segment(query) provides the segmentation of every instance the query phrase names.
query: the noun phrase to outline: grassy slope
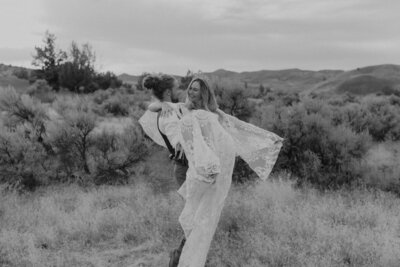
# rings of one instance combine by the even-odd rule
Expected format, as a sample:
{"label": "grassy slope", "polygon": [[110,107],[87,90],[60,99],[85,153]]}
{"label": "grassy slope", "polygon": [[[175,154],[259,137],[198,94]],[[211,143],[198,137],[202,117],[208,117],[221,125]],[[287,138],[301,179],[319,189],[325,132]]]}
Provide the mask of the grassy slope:
{"label": "grassy slope", "polygon": [[265,87],[269,87],[273,89],[294,91],[299,92],[310,88],[323,81],[339,75],[343,71],[333,70],[311,71],[297,69],[275,70],[265,70],[249,72],[244,72],[238,73],[224,70],[219,70],[215,71],[207,74],[207,75],[234,80],[245,83],[246,82],[248,83],[248,87],[254,88],[258,88],[261,83]]}
{"label": "grassy slope", "polygon": [[6,87],[10,86],[15,88],[18,92],[22,92],[28,88],[29,84],[28,80],[20,79],[17,77],[13,75],[14,69],[15,70],[21,67],[18,67],[7,65],[0,63],[0,87]]}
{"label": "grassy slope", "polygon": [[[400,213],[400,200],[392,195],[379,192],[374,194],[365,190],[332,192],[323,195],[311,190],[296,191],[286,182],[266,182],[247,188],[234,188],[230,193],[209,254],[208,266],[400,266],[400,231],[399,227]],[[169,250],[178,243],[181,233],[177,219],[183,203],[174,191],[155,193],[145,182],[130,186],[93,188],[85,190],[74,186],[48,188],[29,195],[1,194],[0,199],[0,266],[167,266]]]}
{"label": "grassy slope", "polygon": [[0,73],[0,87],[6,87],[10,86],[15,88],[18,92],[22,92],[28,88],[29,86],[29,82],[26,80],[20,79],[12,75],[1,75]]}
{"label": "grassy slope", "polygon": [[358,94],[363,93],[359,91],[365,91],[365,94],[379,92],[387,85],[389,85],[396,89],[400,88],[400,65],[395,65],[388,64],[382,65],[370,66],[344,72],[325,81],[317,84],[306,92],[325,93],[323,92],[337,93],[337,92],[341,93],[344,91],[354,92]]}

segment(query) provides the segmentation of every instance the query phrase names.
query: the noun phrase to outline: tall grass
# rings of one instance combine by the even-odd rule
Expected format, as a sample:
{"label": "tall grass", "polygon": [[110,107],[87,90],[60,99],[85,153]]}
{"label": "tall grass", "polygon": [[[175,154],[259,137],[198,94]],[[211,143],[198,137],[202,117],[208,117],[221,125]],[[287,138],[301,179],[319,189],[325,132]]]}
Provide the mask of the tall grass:
{"label": "tall grass", "polygon": [[[321,193],[310,189],[295,190],[289,182],[278,181],[261,183],[245,187],[235,187],[230,191],[209,255],[207,266],[400,266],[400,200],[391,194],[378,191],[356,190]],[[182,235],[177,219],[184,203],[175,192],[156,193],[145,182],[123,187],[107,186],[85,189],[76,186],[43,188],[36,192],[22,195],[3,192],[0,197],[0,266],[167,266],[169,251],[178,244]]]}

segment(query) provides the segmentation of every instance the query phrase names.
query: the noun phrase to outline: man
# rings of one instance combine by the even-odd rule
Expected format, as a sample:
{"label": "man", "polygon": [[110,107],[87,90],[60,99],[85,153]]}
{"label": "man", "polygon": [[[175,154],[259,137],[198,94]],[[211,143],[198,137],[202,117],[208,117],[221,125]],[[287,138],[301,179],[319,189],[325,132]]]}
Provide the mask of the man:
{"label": "man", "polygon": [[148,111],[141,117],[139,121],[146,134],[157,143],[167,148],[170,152],[170,159],[174,159],[174,176],[179,186],[183,184],[186,179],[186,174],[188,167],[187,161],[182,148],[179,143],[179,138],[180,134],[177,125],[179,121],[188,111],[184,103],[172,103],[171,98],[173,88],[176,87],[176,80],[173,76],[162,74],[164,75],[158,75],[148,75],[143,81],[143,87],[152,90],[153,95],[158,101],[151,103],[148,107]]}

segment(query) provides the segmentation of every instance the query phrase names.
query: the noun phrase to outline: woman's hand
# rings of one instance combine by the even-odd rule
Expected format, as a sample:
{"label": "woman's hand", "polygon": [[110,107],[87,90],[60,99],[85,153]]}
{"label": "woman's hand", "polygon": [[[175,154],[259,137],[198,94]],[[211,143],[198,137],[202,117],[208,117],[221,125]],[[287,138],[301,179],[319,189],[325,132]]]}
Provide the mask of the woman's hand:
{"label": "woman's hand", "polygon": [[152,112],[159,112],[162,108],[162,102],[156,101],[158,102],[154,102],[152,103],[148,106],[148,110]]}
{"label": "woman's hand", "polygon": [[160,116],[163,117],[167,117],[173,114],[174,110],[171,106],[166,103],[162,102],[161,103],[161,112]]}
{"label": "woman's hand", "polygon": [[187,98],[184,104],[184,107],[188,110],[193,110],[194,108],[192,102]]}
{"label": "woman's hand", "polygon": [[213,174],[210,174],[209,177],[212,181],[211,183],[215,183],[217,175],[219,174],[217,173]]}

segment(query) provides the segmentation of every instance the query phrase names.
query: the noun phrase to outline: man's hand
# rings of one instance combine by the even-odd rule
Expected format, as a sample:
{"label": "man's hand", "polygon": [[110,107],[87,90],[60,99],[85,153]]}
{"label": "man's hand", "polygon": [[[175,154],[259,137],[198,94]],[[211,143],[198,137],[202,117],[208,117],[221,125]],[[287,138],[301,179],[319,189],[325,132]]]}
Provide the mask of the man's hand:
{"label": "man's hand", "polygon": [[183,156],[184,152],[182,147],[180,143],[177,143],[175,150],[175,158],[177,159],[181,159]]}

